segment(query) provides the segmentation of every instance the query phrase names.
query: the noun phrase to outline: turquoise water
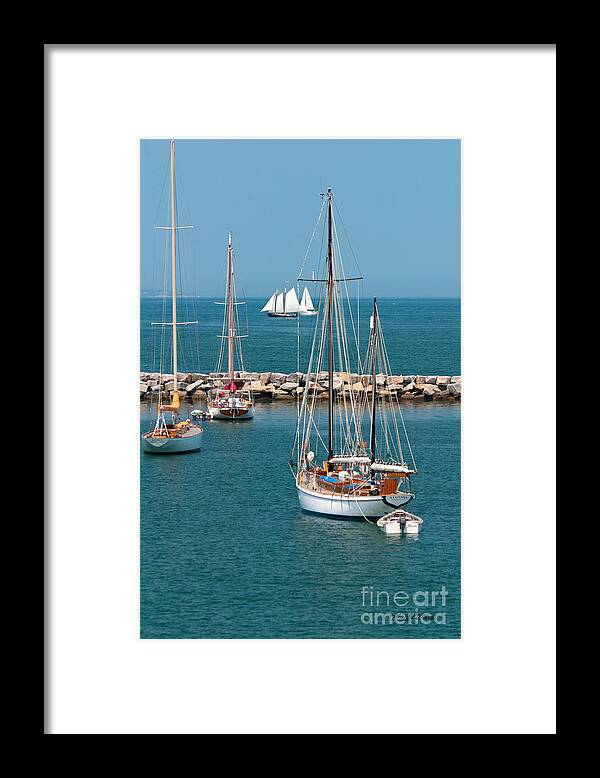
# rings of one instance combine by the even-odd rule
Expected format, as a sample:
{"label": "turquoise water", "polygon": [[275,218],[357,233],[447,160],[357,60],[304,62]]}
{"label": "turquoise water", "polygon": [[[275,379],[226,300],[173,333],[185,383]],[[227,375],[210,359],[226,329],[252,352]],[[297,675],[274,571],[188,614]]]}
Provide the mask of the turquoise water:
{"label": "turquoise water", "polygon": [[[419,537],[386,537],[373,525],[305,514],[299,509],[294,482],[287,465],[296,418],[293,403],[259,403],[254,420],[240,423],[204,422],[203,448],[199,453],[176,456],[142,455],[141,584],[141,636],[145,638],[362,638],[449,638],[460,637],[460,405],[413,405],[404,411],[420,473],[412,482],[417,495],[410,508],[425,519]],[[448,591],[445,624],[363,624],[361,614],[375,611],[395,613],[412,609],[362,607],[362,586],[388,592],[440,591],[444,584]],[[141,429],[146,430],[154,418],[144,408]]]}
{"label": "turquoise water", "polygon": [[[378,306],[392,368],[397,374],[460,375],[460,299],[386,299],[380,298]],[[311,329],[317,317],[300,317],[296,319],[273,319],[259,312],[266,300],[247,300],[246,304],[239,306],[240,329],[250,335],[242,341],[245,368],[254,371],[294,372],[297,367],[297,342],[300,333],[300,370],[306,370]],[[215,369],[220,343],[218,336],[221,332],[223,307],[211,300],[184,298],[179,302],[178,321],[199,321],[198,325],[179,328],[179,354],[181,371],[211,372]],[[141,371],[155,371],[159,369],[161,327],[151,326],[151,322],[167,321],[170,316],[169,302],[156,298],[141,298]],[[368,338],[368,324],[373,300],[361,300],[359,309],[361,353],[363,357]]]}
{"label": "turquoise water", "polygon": [[[460,406],[428,403],[402,406],[419,471],[412,484],[417,496],[409,508],[425,520],[419,537],[386,537],[373,525],[305,514],[299,509],[294,482],[287,464],[295,427],[295,404],[287,402],[258,403],[254,420],[240,423],[205,422],[202,451],[177,457],[141,455],[141,637],[155,638],[460,638]],[[398,372],[459,374],[459,301],[383,301],[380,306],[393,368]],[[295,369],[296,322],[255,317],[248,342],[249,368]],[[151,340],[144,325],[160,312],[161,301],[142,300],[142,369],[151,369]],[[370,623],[377,614],[415,614],[434,614],[440,623]],[[199,301],[201,332],[219,331],[221,310],[215,315],[209,302]],[[154,422],[153,409],[142,404],[141,432]],[[440,593],[434,605],[424,605],[424,593],[441,592],[447,590],[444,607]],[[208,346],[201,362],[182,369],[212,369]],[[381,592],[377,608],[376,592]]]}

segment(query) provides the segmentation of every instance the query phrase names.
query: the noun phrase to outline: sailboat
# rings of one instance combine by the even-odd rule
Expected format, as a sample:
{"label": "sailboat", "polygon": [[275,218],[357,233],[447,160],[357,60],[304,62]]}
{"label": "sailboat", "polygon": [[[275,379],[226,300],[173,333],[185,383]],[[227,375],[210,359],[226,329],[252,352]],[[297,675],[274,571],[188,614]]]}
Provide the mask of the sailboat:
{"label": "sailboat", "polygon": [[[295,479],[300,506],[304,511],[349,519],[380,517],[408,503],[414,497],[409,479],[417,472],[397,398],[391,393],[377,391],[377,376],[391,373],[376,301],[370,321],[369,343],[364,368],[370,373],[372,390],[368,391],[348,384],[335,403],[334,371],[349,376],[351,351],[346,324],[344,287],[347,295],[347,281],[356,279],[343,278],[343,268],[333,221],[331,188],[327,190],[328,237],[327,246],[326,278],[317,280],[324,284],[324,314],[321,321],[316,320],[308,369],[309,376],[319,377],[327,364],[327,429],[320,429],[317,396],[323,389],[316,380],[309,384],[298,410],[296,435],[290,463]],[[405,434],[412,466],[406,463],[400,436],[401,427]],[[317,457],[320,448],[323,458]]]}
{"label": "sailboat", "polygon": [[315,315],[318,313],[314,308],[313,302],[308,289],[305,285],[299,308],[299,315],[304,316],[310,316]]}
{"label": "sailboat", "polygon": [[221,373],[224,356],[224,345],[227,344],[227,380],[224,386],[213,389],[207,404],[208,412],[211,418],[230,421],[251,419],[254,415],[254,405],[251,391],[239,388],[240,379],[235,380],[235,363],[236,341],[240,362],[240,367],[243,371],[243,360],[240,339],[248,336],[238,334],[239,326],[237,311],[237,306],[243,304],[236,302],[235,295],[234,259],[231,233],[229,232],[227,258],[227,274],[225,307],[221,340],[222,345],[220,351],[217,367],[217,373]]}
{"label": "sailboat", "polygon": [[283,292],[276,290],[262,309],[261,312],[267,312],[269,317],[282,318],[296,318],[300,310],[300,304],[295,290],[293,287],[290,289],[284,288]]}
{"label": "sailboat", "polygon": [[[170,232],[171,246],[171,278],[172,318],[170,324],[172,333],[173,387],[170,400],[164,401],[164,390],[159,391],[156,422],[153,428],[142,436],[143,450],[149,453],[180,453],[200,450],[202,429],[199,425],[192,423],[190,419],[179,421],[180,399],[178,388],[178,363],[177,326],[183,322],[177,322],[177,273],[176,250],[176,230],[182,228],[177,225],[176,214],[175,183],[175,140],[170,140],[170,166],[171,226],[166,228]],[[165,413],[171,413],[171,421],[167,422]]]}

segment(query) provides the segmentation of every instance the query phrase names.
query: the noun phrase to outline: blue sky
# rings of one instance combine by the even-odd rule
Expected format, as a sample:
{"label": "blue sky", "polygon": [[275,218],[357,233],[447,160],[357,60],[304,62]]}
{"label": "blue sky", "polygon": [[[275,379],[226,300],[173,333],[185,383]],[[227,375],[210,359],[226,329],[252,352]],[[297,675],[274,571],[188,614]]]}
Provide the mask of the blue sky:
{"label": "blue sky", "polygon": [[[296,279],[321,206],[320,193],[330,186],[364,278],[362,289],[364,296],[397,297],[460,297],[460,140],[176,140],[176,161],[179,223],[194,224],[194,230],[179,231],[184,291],[203,297],[223,296],[227,233],[233,231],[237,261],[238,287],[248,297],[268,297],[274,289]],[[155,223],[169,224],[166,174],[169,156],[169,140],[141,140],[141,290],[161,290],[166,233],[152,229]],[[356,264],[344,237],[341,248],[347,275],[356,275]],[[305,272],[315,268],[320,245],[319,230]],[[345,235],[338,221],[339,236]]]}

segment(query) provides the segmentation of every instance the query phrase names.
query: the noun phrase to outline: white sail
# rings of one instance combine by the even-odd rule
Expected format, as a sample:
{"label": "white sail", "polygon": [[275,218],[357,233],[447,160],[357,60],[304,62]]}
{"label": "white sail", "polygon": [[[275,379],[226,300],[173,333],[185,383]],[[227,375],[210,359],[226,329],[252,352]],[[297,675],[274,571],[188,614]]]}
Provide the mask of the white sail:
{"label": "white sail", "polygon": [[300,304],[300,312],[310,312],[314,311],[314,306],[307,287],[305,286]]}
{"label": "white sail", "polygon": [[284,313],[284,297],[283,292],[277,293],[276,299],[274,305],[274,313]]}
{"label": "white sail", "polygon": [[275,302],[277,294],[275,291],[273,294],[265,305],[261,310],[261,312],[273,312],[275,309]]}
{"label": "white sail", "polygon": [[298,298],[295,289],[292,287],[287,293],[285,297],[285,313],[298,313],[300,306]]}

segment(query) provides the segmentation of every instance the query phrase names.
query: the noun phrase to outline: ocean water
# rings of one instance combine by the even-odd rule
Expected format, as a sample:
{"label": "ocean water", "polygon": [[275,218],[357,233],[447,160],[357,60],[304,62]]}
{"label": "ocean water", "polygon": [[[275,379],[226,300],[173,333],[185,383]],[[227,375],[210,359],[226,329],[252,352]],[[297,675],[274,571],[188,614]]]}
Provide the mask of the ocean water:
{"label": "ocean water", "polygon": [[[460,375],[460,299],[389,299],[379,298],[378,307],[392,369],[396,374]],[[309,354],[310,333],[317,317],[300,317],[296,319],[273,319],[259,311],[267,300],[248,299],[238,310],[241,333],[250,335],[241,341],[245,368],[252,371],[294,372],[298,363],[298,335],[300,342],[300,370],[306,372]],[[198,321],[198,325],[179,327],[179,369],[183,372],[191,371],[208,372],[215,370],[220,346],[223,306],[207,299],[185,298],[178,302],[178,321]],[[140,370],[157,371],[160,365],[161,335],[167,328],[152,326],[152,322],[168,321],[170,315],[170,301],[158,298],[141,298]],[[363,357],[367,345],[369,321],[373,300],[361,299],[359,305],[353,300],[355,320],[359,320],[359,348]],[[169,356],[165,372],[171,372]]]}
{"label": "ocean water", "polygon": [[[419,536],[386,537],[374,525],[306,514],[300,510],[289,462],[297,413],[293,402],[257,403],[255,419],[243,423],[205,422],[202,451],[173,457],[141,454],[141,638],[460,638],[460,404],[403,404],[403,413],[420,474],[412,478],[416,497],[408,508],[425,520]],[[397,373],[459,374],[459,301],[381,300],[380,309],[392,366]],[[297,323],[293,320],[270,320],[250,313],[247,368],[295,370]],[[147,334],[150,321],[159,320],[161,301],[142,299],[142,369],[152,370],[152,337]],[[221,308],[216,315],[208,301],[196,301],[201,333],[215,335],[220,329]],[[142,402],[140,432],[154,424],[154,408]],[[212,366],[207,346],[199,361],[181,369],[210,370]],[[416,622],[415,615],[430,614],[429,620]]]}

